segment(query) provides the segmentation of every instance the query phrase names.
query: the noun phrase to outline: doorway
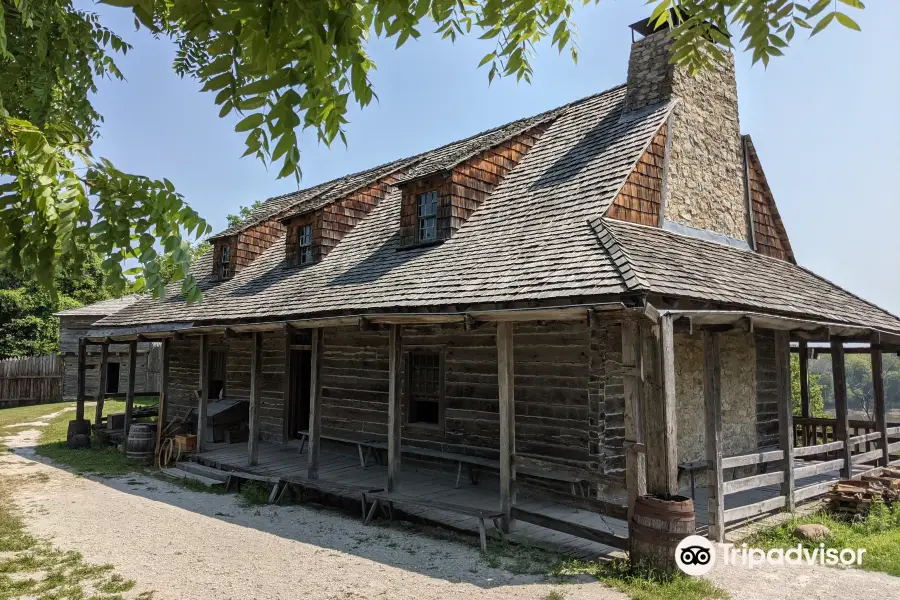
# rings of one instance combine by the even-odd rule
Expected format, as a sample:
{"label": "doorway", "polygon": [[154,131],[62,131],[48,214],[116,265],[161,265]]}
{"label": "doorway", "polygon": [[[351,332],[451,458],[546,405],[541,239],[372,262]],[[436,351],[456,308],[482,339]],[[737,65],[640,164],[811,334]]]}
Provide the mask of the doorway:
{"label": "doorway", "polygon": [[120,363],[116,362],[107,362],[106,379],[106,388],[105,393],[110,394],[117,394],[119,391]]}
{"label": "doorway", "polygon": [[290,367],[290,405],[289,434],[291,438],[299,437],[298,433],[307,431],[309,424],[310,394],[311,360],[311,352],[307,350],[291,350]]}

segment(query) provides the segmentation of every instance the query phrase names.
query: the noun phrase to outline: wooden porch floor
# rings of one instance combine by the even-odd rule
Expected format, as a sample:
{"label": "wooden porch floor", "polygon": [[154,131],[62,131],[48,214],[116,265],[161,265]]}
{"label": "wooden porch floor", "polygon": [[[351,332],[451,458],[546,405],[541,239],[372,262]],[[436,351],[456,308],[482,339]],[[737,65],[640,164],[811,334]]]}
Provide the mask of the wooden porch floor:
{"label": "wooden porch floor", "polygon": [[[472,485],[464,474],[457,489],[455,473],[435,471],[431,468],[419,468],[406,462],[402,464],[399,493],[407,496],[491,510],[499,508],[499,480],[486,474],[481,477],[477,485]],[[220,468],[279,478],[306,478],[307,456],[299,453],[296,446],[260,443],[258,466],[248,467],[246,444],[209,444],[208,450],[197,456],[206,464]],[[319,480],[351,486],[381,488],[386,483],[386,466],[370,463],[364,470],[355,447],[323,440],[320,459]],[[621,554],[621,550],[589,540],[519,521],[509,536],[512,540],[554,549],[582,558],[612,557]],[[527,489],[518,493],[516,507],[618,535],[627,536],[627,522],[543,499]],[[477,518],[414,506],[402,506],[405,512],[457,530],[476,533],[478,529]],[[780,496],[780,485],[771,485],[726,496],[726,510]],[[707,489],[699,483],[694,492],[697,532],[702,535],[707,534]],[[797,480],[796,488],[838,478],[837,472]],[[728,530],[735,533],[741,529],[741,522],[729,523]],[[690,496],[690,483],[685,480],[681,493]]]}

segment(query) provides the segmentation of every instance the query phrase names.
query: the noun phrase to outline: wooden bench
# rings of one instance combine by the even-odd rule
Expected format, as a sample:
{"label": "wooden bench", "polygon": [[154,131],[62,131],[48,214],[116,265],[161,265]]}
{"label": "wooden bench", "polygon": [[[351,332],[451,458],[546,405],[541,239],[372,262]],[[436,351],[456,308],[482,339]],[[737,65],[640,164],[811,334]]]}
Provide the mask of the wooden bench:
{"label": "wooden bench", "polygon": [[[376,451],[380,449],[387,450],[387,443],[371,440],[357,439],[323,434],[319,437],[323,439],[357,446],[359,454],[360,464],[364,470],[368,465],[370,458],[374,458],[379,465],[381,463]],[[309,431],[300,431],[299,446],[298,453],[302,454],[307,444],[309,437]]]}
{"label": "wooden bench", "polygon": [[480,546],[483,553],[487,553],[487,532],[485,524],[485,519],[490,519],[496,531],[503,537],[503,533],[500,524],[500,519],[504,513],[498,510],[482,509],[474,507],[446,503],[392,493],[381,492],[367,494],[368,498],[372,503],[365,517],[364,523],[368,526],[379,507],[387,507],[388,518],[393,519],[392,509],[394,503],[415,506],[474,517],[478,520]]}

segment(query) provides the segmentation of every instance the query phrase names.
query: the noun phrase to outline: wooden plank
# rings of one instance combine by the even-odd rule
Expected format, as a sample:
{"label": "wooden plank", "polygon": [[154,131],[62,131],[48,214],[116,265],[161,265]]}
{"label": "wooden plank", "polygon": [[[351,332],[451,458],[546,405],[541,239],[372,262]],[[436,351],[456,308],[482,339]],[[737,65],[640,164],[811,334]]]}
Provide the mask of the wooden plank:
{"label": "wooden plank", "polygon": [[752,504],[730,509],[725,511],[724,519],[726,523],[748,518],[779,509],[784,507],[786,503],[786,498],[782,496],[777,497],[765,500]]}
{"label": "wooden plank", "polygon": [[98,376],[98,385],[95,410],[95,425],[101,422],[107,385],[107,376],[109,352],[109,344],[104,342],[101,346],[101,356]]}
{"label": "wooden plank", "polygon": [[160,365],[161,370],[160,379],[158,417],[156,445],[156,452],[159,453],[162,447],[163,433],[167,423],[168,411],[168,394],[170,374],[170,338],[163,338],[161,342]]}
{"label": "wooden plank", "polygon": [[807,418],[811,416],[810,405],[808,365],[809,360],[808,343],[806,340],[799,341],[799,361],[801,396],[801,416]]}
{"label": "wooden plank", "polygon": [[322,408],[322,367],[324,359],[324,327],[313,328],[311,335],[310,393],[309,435],[307,453],[308,464],[307,477],[312,480],[319,478]]}
{"label": "wooden plank", "polygon": [[889,436],[896,435],[900,435],[900,426],[896,426],[894,427],[890,427],[886,429],[886,435]]}
{"label": "wooden plank", "polygon": [[878,440],[882,438],[882,433],[879,431],[875,431],[870,433],[856,436],[849,438],[849,443],[852,448],[860,444],[871,441]]}
{"label": "wooden plank", "polygon": [[260,332],[252,332],[252,342],[250,372],[249,430],[248,439],[248,461],[251,466],[258,464],[259,444],[259,428],[262,397],[261,383],[262,379],[262,341]]}
{"label": "wooden plank", "polygon": [[511,507],[512,518],[542,527],[620,549],[629,549],[629,538],[593,528],[588,526],[572,522],[516,507]]}
{"label": "wooden plank", "polygon": [[402,428],[402,383],[401,378],[402,356],[402,325],[393,324],[389,326],[388,363],[388,377],[389,381],[388,398],[388,452],[387,481],[386,488],[389,493],[398,490],[401,468],[402,442],[401,438]]}
{"label": "wooden plank", "polygon": [[876,432],[880,434],[882,455],[878,465],[883,466],[887,465],[890,461],[888,449],[888,440],[884,384],[882,352],[881,348],[873,344],[871,348],[872,383],[873,388]]}
{"label": "wooden plank", "polygon": [[784,458],[784,454],[783,450],[772,450],[724,458],[722,461],[722,468],[726,469],[770,462],[779,461]]}
{"label": "wooden plank", "polygon": [[137,350],[137,340],[131,340],[128,344],[129,348],[128,353],[128,380],[125,405],[124,430],[124,436],[127,441],[133,415],[133,411],[135,394],[135,385]]}
{"label": "wooden plank", "polygon": [[660,381],[659,398],[646,398],[646,418],[645,425],[647,456],[647,489],[649,494],[670,496],[678,494],[677,461],[676,402],[674,355],[673,318],[671,314],[661,314],[657,330],[658,368],[656,372]]}
{"label": "wooden plank", "polygon": [[898,451],[900,451],[900,441],[896,442],[895,442],[888,445],[888,449],[889,453],[894,453]]}
{"label": "wooden plank", "polygon": [[795,479],[799,479],[833,471],[840,469],[844,466],[845,463],[844,458],[840,458],[829,461],[813,463],[796,468],[794,472]]}
{"label": "wooden plank", "polygon": [[794,433],[790,369],[790,336],[788,331],[775,331],[775,352],[776,384],[778,391],[778,410],[780,447],[784,454],[784,477],[781,488],[781,493],[786,499],[786,507],[789,512],[794,512],[794,459],[793,455],[794,441]]}
{"label": "wooden plank", "polygon": [[795,448],[793,453],[795,458],[814,455],[841,450],[844,448],[844,442],[838,441],[824,444]]}
{"label": "wooden plank", "polygon": [[826,494],[831,488],[834,485],[835,481],[825,481],[796,489],[794,493],[794,502],[797,503],[817,496]]}
{"label": "wooden plank", "polygon": [[84,419],[85,387],[85,383],[86,375],[85,371],[86,361],[86,342],[82,337],[78,343],[76,398],[77,402],[76,407],[76,414],[75,418],[78,422]]}
{"label": "wooden plank", "polygon": [[513,323],[501,322],[497,324],[496,342],[498,357],[499,421],[500,433],[500,487],[501,509],[504,514],[501,525],[507,533],[512,522],[512,508],[515,502],[515,468],[511,458],[515,454],[514,405],[514,360]]}
{"label": "wooden plank", "polygon": [[199,380],[200,394],[198,400],[197,444],[197,452],[203,452],[206,447],[206,438],[207,412],[210,388],[209,383],[209,337],[206,333],[200,336],[199,373]]}
{"label": "wooden plank", "polygon": [[775,471],[777,472],[766,473],[729,481],[723,484],[724,495],[730,494],[751,489],[777,484],[783,483],[786,474],[782,471]]}
{"label": "wooden plank", "polygon": [[844,352],[843,339],[835,336],[831,341],[831,352],[836,416],[835,439],[844,442],[844,466],[841,473],[842,477],[847,478],[851,477],[851,448],[849,442],[849,431]]}
{"label": "wooden plank", "polygon": [[626,485],[628,492],[628,512],[627,517],[630,522],[636,500],[647,493],[646,470],[646,453],[638,451],[638,445],[644,445],[643,426],[643,388],[642,345],[641,338],[642,334],[641,321],[635,318],[627,318],[622,321],[622,359],[625,406],[626,480]]}
{"label": "wooden plank", "polygon": [[[294,399],[291,394],[292,390],[293,371],[292,360],[292,328],[286,326],[283,331],[284,357],[284,376],[282,382],[282,444],[287,444],[295,435],[295,431],[291,431],[294,420]],[[311,350],[311,345],[306,349]]]}
{"label": "wooden plank", "polygon": [[712,541],[723,542],[725,538],[724,507],[723,452],[722,425],[721,376],[721,366],[719,334],[708,331],[702,332],[704,351],[704,384],[706,435],[706,449],[708,485],[708,514],[709,536]]}
{"label": "wooden plank", "polygon": [[878,459],[882,459],[885,453],[886,447],[884,449],[880,448],[867,452],[855,455],[851,457],[851,463],[854,465]]}

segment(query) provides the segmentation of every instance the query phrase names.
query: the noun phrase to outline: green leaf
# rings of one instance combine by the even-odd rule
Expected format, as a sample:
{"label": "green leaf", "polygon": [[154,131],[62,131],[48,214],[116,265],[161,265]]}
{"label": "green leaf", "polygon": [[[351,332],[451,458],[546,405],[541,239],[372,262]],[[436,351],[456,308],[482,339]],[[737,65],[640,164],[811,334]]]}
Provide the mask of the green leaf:
{"label": "green leaf", "polygon": [[235,127],[235,132],[245,132],[257,128],[262,125],[265,119],[264,115],[261,113],[255,113],[250,115],[249,115],[239,122]]}
{"label": "green leaf", "polygon": [[838,11],[835,15],[838,22],[845,27],[852,30],[857,31],[861,31],[860,27],[852,18],[845,14]]}
{"label": "green leaf", "polygon": [[819,21],[813,29],[811,33],[811,37],[818,34],[823,30],[834,20],[836,13],[833,12],[828,14]]}

